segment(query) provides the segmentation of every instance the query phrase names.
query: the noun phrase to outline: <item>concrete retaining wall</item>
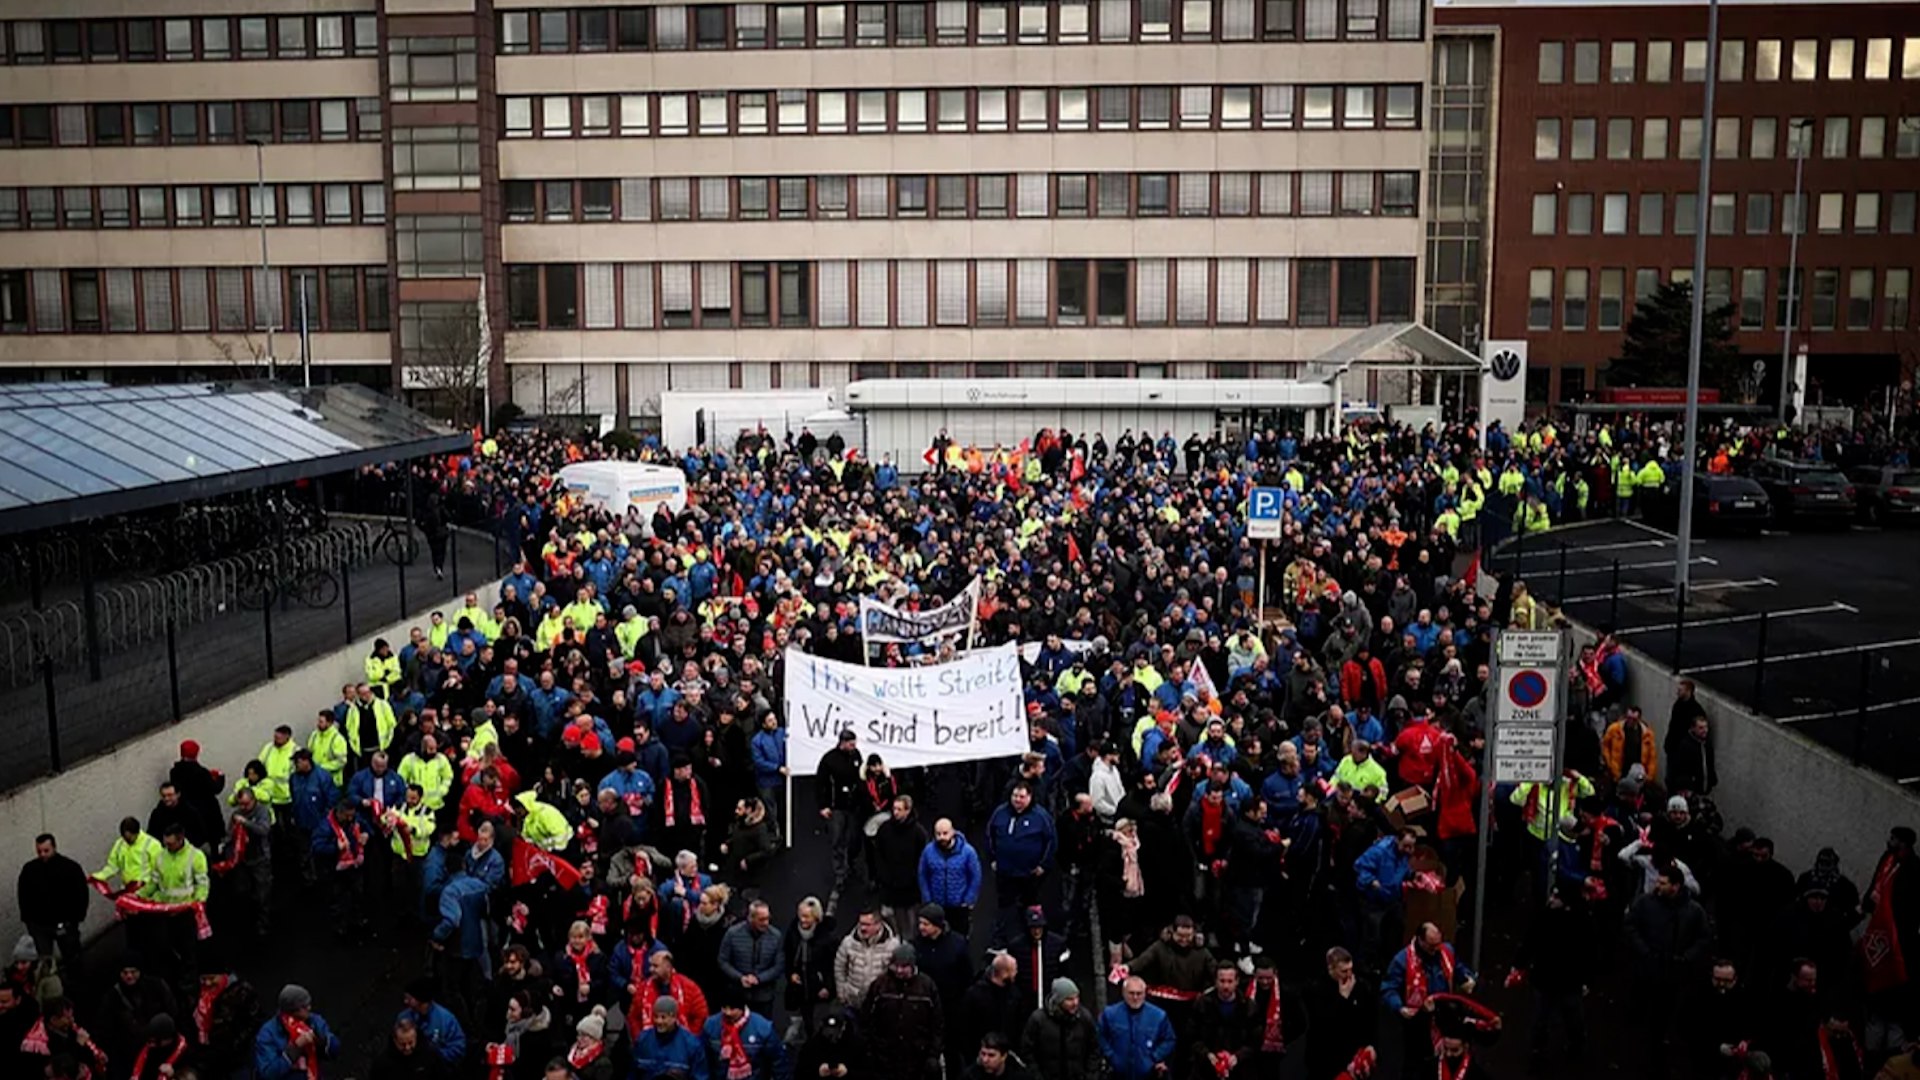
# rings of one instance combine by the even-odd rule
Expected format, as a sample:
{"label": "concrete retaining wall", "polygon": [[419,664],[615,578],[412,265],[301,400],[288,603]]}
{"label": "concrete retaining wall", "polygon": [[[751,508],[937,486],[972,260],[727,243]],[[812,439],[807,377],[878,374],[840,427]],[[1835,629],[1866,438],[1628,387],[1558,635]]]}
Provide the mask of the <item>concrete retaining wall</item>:
{"label": "concrete retaining wall", "polygon": [[[144,820],[157,801],[157,787],[178,757],[178,743],[189,738],[201,743],[201,762],[234,778],[269,739],[273,728],[285,722],[304,740],[316,710],[338,700],[341,684],[364,679],[364,661],[377,637],[404,644],[409,626],[425,623],[422,614],[365,634],[358,644],[319,657],[239,695],[183,719],[181,723],[152,731],[52,778],[42,780],[0,798],[0,867],[9,883],[0,893],[0,946],[9,948],[23,929],[19,921],[17,892],[10,882],[18,865],[33,857],[33,838],[44,831],[55,834],[62,852],[82,863],[88,873],[100,867],[116,835],[119,820],[130,814]],[[108,904],[94,903],[86,929],[90,937],[113,921]],[[442,606],[460,594],[449,593],[421,606],[422,613]],[[498,593],[498,581],[470,590],[487,597]]]}
{"label": "concrete retaining wall", "polygon": [[[1798,873],[1810,868],[1818,849],[1832,846],[1840,856],[1843,870],[1863,889],[1883,848],[1889,826],[1904,824],[1920,828],[1920,799],[1883,775],[1856,766],[1832,750],[1708,687],[1698,686],[1697,697],[1710,716],[1720,785],[1711,793],[1730,831],[1743,825],[1776,842],[1776,859]],[[1663,745],[1678,677],[1670,670],[1628,647],[1629,702],[1640,707]],[[1597,637],[1592,628],[1572,623],[1577,644],[1590,643]]]}

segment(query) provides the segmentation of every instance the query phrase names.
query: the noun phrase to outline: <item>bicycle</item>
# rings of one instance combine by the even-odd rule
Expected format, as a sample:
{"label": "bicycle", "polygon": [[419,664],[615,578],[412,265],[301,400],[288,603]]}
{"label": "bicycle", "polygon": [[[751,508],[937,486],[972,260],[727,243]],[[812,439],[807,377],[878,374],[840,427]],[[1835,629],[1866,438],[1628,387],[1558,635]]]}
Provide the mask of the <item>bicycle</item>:
{"label": "bicycle", "polygon": [[331,607],[339,596],[340,584],[336,575],[330,570],[320,567],[295,568],[283,576],[275,574],[274,561],[269,555],[253,560],[248,571],[240,580],[237,598],[240,606],[249,610],[261,610],[282,595],[307,608],[320,609]]}
{"label": "bicycle", "polygon": [[410,525],[400,518],[389,517],[384,521],[382,531],[374,538],[374,547],[389,561],[398,566],[411,565],[420,555],[421,541]]}

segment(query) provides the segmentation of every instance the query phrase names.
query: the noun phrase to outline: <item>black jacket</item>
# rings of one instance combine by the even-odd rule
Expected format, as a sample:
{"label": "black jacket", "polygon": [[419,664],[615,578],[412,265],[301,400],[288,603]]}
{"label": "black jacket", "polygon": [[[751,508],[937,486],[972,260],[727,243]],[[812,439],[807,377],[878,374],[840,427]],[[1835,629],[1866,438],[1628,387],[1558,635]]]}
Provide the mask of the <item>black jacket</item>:
{"label": "black jacket", "polygon": [[[809,1001],[820,1001],[819,992],[825,989],[828,1001],[832,998],[835,986],[834,961],[840,938],[833,919],[830,915],[817,924],[810,939],[803,938],[795,925],[789,925],[782,937],[784,969],[788,977],[785,990],[785,1005],[790,1010],[796,1010]],[[800,982],[794,983],[792,976],[800,976]]]}
{"label": "black jacket", "polygon": [[1379,1007],[1378,990],[1373,982],[1357,975],[1350,991],[1343,996],[1330,976],[1322,975],[1315,979],[1308,993],[1306,1009],[1313,1025],[1313,1032],[1306,1045],[1309,1076],[1330,1076],[1345,1067],[1359,1049],[1373,1043]]}
{"label": "black jacket", "polygon": [[1245,996],[1239,994],[1230,1002],[1222,1002],[1216,990],[1210,988],[1194,1002],[1189,1018],[1186,1057],[1188,1064],[1185,1070],[1175,1070],[1197,1076],[1211,1076],[1215,1073],[1210,1060],[1212,1055],[1223,1051],[1242,1058],[1258,1046]]}
{"label": "black jacket", "polygon": [[1083,1006],[1071,1014],[1055,1010],[1037,1010],[1028,1017],[1020,1037],[1020,1052],[1039,1080],[1096,1080],[1104,1069],[1093,1018]]}
{"label": "black jacket", "polygon": [[857,813],[866,807],[867,798],[862,770],[862,759],[857,751],[850,754],[836,748],[822,755],[817,772],[815,786],[819,808]]}
{"label": "black jacket", "polygon": [[1018,1035],[1025,1013],[1021,1007],[1022,996],[1017,978],[1003,986],[992,982],[989,970],[971,985],[957,1003],[948,1004],[956,1010],[948,1016],[949,1049],[959,1056],[957,1060],[969,1060],[979,1048],[982,1037],[991,1032],[997,1032],[1011,1041]]}
{"label": "black jacket", "polygon": [[21,922],[31,925],[68,923],[78,925],[86,916],[91,894],[84,869],[75,860],[57,853],[45,861],[36,858],[23,865],[18,875],[17,896]]}
{"label": "black jacket", "polygon": [[1699,904],[1684,894],[1667,899],[1650,892],[1638,897],[1629,908],[1626,921],[1635,977],[1645,981],[1676,980],[1675,986],[1685,986],[1708,955],[1712,938],[1705,912]]}

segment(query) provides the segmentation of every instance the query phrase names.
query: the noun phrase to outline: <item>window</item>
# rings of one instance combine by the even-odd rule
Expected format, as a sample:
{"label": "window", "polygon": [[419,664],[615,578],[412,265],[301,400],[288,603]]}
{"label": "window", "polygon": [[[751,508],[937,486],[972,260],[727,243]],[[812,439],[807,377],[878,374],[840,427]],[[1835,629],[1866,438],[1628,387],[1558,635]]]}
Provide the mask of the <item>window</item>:
{"label": "window", "polygon": [[1210,306],[1210,263],[1206,258],[1174,259],[1175,308],[1173,317],[1178,324],[1200,324],[1208,321]]}
{"label": "window", "polygon": [[525,97],[511,97],[502,99],[502,110],[504,131],[507,138],[530,138],[534,134],[532,99]]}
{"label": "window", "polygon": [[61,188],[61,216],[64,227],[71,229],[88,229],[93,227],[94,221],[91,189],[82,187]]}
{"label": "window", "polygon": [[[98,190],[101,228],[126,228],[132,225],[132,211],[129,190],[124,187],[105,187]],[[19,224],[19,211],[15,192],[11,189],[0,190],[0,228],[17,228]]]}
{"label": "window", "polygon": [[1638,235],[1655,236],[1661,235],[1663,230],[1663,194],[1655,192],[1641,193],[1639,200]]}
{"label": "window", "polygon": [[315,221],[315,210],[312,185],[303,184],[290,184],[284,186],[284,195],[286,210],[286,224],[291,225],[312,225]]}
{"label": "window", "polygon": [[483,266],[481,218],[470,215],[402,215],[396,219],[396,237],[399,270],[403,277],[431,278],[478,277]]}
{"label": "window", "polygon": [[392,100],[398,102],[428,102],[471,101],[477,99],[477,63],[475,39],[471,37],[396,37],[389,40],[389,78]]}
{"label": "window", "polygon": [[1374,209],[1373,172],[1344,172],[1340,178],[1341,202],[1341,214],[1351,216],[1371,216]]}
{"label": "window", "polygon": [[1827,117],[1823,123],[1821,157],[1831,159],[1838,159],[1847,157],[1850,142],[1850,118],[1845,116]]}
{"label": "window", "polygon": [[1861,234],[1871,234],[1878,231],[1880,212],[1880,193],[1862,191],[1855,194],[1853,221],[1853,232]]}
{"label": "window", "polygon": [[1601,230],[1604,235],[1625,235],[1627,231],[1628,195],[1624,193],[1607,193],[1602,200]]}
{"label": "window", "polygon": [[1875,38],[1868,40],[1865,53],[1864,78],[1871,80],[1884,80],[1890,78],[1892,49],[1893,42],[1891,38]]}
{"label": "window", "polygon": [[1585,193],[1568,194],[1566,232],[1570,235],[1582,236],[1591,234],[1594,199],[1592,194]]}
{"label": "window", "polygon": [[1740,40],[1722,40],[1717,75],[1720,82],[1737,82],[1743,80],[1745,64],[1745,42]]}
{"label": "window", "polygon": [[1697,195],[1693,193],[1676,193],[1673,198],[1673,233],[1679,236],[1693,236],[1697,227]]}
{"label": "window", "polygon": [[1839,38],[1830,40],[1829,44],[1827,78],[1831,80],[1849,80],[1853,78],[1854,68],[1854,43],[1851,39]]}
{"label": "window", "polygon": [[1062,217],[1084,217],[1088,215],[1090,194],[1087,177],[1083,174],[1069,174],[1057,177],[1056,184],[1055,214]]}
{"label": "window", "polygon": [[1627,160],[1633,157],[1633,122],[1631,118],[1608,118],[1606,132],[1606,157],[1611,160]]}
{"label": "window", "polygon": [[1333,214],[1334,196],[1334,173],[1321,171],[1312,171],[1300,173],[1299,213],[1304,216],[1326,216]]}
{"label": "window", "polygon": [[1836,233],[1842,231],[1844,216],[1844,193],[1828,192],[1819,194],[1817,205],[1816,230],[1822,233]]}
{"label": "window", "polygon": [[1763,235],[1770,231],[1772,216],[1772,201],[1770,193],[1748,193],[1746,204],[1746,217],[1745,232],[1750,235]]}
{"label": "window", "polygon": [[1550,236],[1555,234],[1558,218],[1558,198],[1555,192],[1534,193],[1532,199],[1531,222],[1531,235],[1542,236]]}
{"label": "window", "polygon": [[1602,268],[1598,276],[1598,304],[1596,328],[1603,331],[1616,331],[1622,328],[1624,321],[1624,270],[1619,268]]}
{"label": "window", "polygon": [[[1218,174],[1218,212],[1220,216],[1246,216],[1252,213],[1252,174],[1240,172]],[[1367,206],[1360,213],[1372,213],[1371,173],[1348,174],[1363,178],[1366,183],[1365,193]],[[1363,185],[1357,180],[1353,186],[1357,189]]]}
{"label": "window", "polygon": [[1573,160],[1591,160],[1595,157],[1597,121],[1593,118],[1577,118],[1572,121],[1569,157]]}
{"label": "window", "polygon": [[1736,209],[1736,197],[1731,194],[1712,194],[1709,201],[1709,227],[1711,235],[1731,235],[1735,232]]}
{"label": "window", "polygon": [[1616,41],[1610,44],[1609,59],[1609,82],[1617,84],[1630,84],[1635,80],[1637,43],[1633,41]]}
{"label": "window", "polygon": [[1807,224],[1807,201],[1805,195],[1797,196],[1788,194],[1781,197],[1781,228],[1783,233],[1794,234],[1804,234]]}
{"label": "window", "polygon": [[1761,117],[1750,120],[1748,157],[1757,160],[1768,160],[1774,158],[1776,151],[1778,120],[1771,117]]}
{"label": "window", "polygon": [[644,50],[648,48],[650,39],[650,11],[645,8],[622,8],[615,11],[614,30],[614,42],[617,49],[624,51]]}
{"label": "window", "polygon": [[1886,117],[1867,116],[1860,119],[1858,155],[1863,159],[1878,159],[1883,157],[1885,149]]}
{"label": "window", "polygon": [[284,16],[276,19],[277,56],[282,59],[305,57],[307,52],[307,40],[305,19],[299,16]]}
{"label": "window", "polygon": [[974,195],[976,215],[983,218],[1002,218],[1008,215],[1008,178],[1004,175],[987,175],[976,178]]}
{"label": "window", "polygon": [[1221,90],[1221,128],[1240,130],[1252,127],[1252,112],[1253,88],[1249,86],[1227,86]]}
{"label": "window", "polygon": [[732,206],[730,182],[727,177],[700,177],[698,181],[698,194],[697,215],[700,220],[728,220],[732,215]]}
{"label": "window", "polygon": [[1805,320],[1806,271],[1802,268],[1781,268],[1776,274],[1775,325],[1782,328],[1789,327],[1800,328]]}
{"label": "window", "polygon": [[[929,263],[924,260],[898,260],[895,269],[895,321],[899,327],[923,327],[928,325],[928,281]],[[1038,288],[1042,322],[1044,321],[1046,287],[1044,281],[1045,261],[1034,260],[1041,277]],[[1028,265],[1023,261],[1023,269]]]}
{"label": "window", "polygon": [[1542,84],[1558,84],[1564,81],[1564,59],[1565,47],[1564,43],[1555,41],[1542,41],[1538,47],[1538,82]]}
{"label": "window", "polygon": [[723,91],[701,92],[697,97],[698,109],[699,133],[703,135],[727,135],[729,122],[729,102],[727,93]]}
{"label": "window", "polygon": [[1163,216],[1169,213],[1170,205],[1170,182],[1167,174],[1141,174],[1137,181],[1138,213],[1142,216]]}
{"label": "window", "polygon": [[1530,269],[1526,274],[1526,330],[1531,331],[1551,331],[1553,327],[1553,271],[1549,269]]}
{"label": "window", "polygon": [[1642,139],[1641,156],[1647,160],[1662,160],[1668,156],[1669,131],[1669,121],[1665,118],[1644,118],[1642,126]]}
{"label": "window", "polygon": [[477,190],[479,185],[479,147],[477,127],[470,126],[399,128],[392,133],[394,190]]}
{"label": "window", "polygon": [[1795,40],[1792,44],[1790,76],[1793,81],[1811,81],[1817,76],[1818,40]]}
{"label": "window", "polygon": [[1414,85],[1395,85],[1387,87],[1386,124],[1387,128],[1404,129],[1418,127],[1418,107],[1419,87]]}
{"label": "window", "polygon": [[1754,55],[1754,70],[1753,77],[1755,81],[1777,81],[1780,76],[1782,56],[1781,41],[1777,39],[1763,39],[1755,42]]}
{"label": "window", "polygon": [[1059,325],[1086,325],[1089,307],[1089,266],[1085,260],[1053,260],[1055,313]]}
{"label": "window", "polygon": [[[1022,89],[1017,91],[1018,113],[1018,129],[1025,131],[1045,131],[1048,126],[1048,91],[1044,89]],[[869,95],[862,93],[863,102]],[[863,128],[864,124],[864,103],[863,105]]]}
{"label": "window", "polygon": [[1129,289],[1127,260],[1097,260],[1094,265],[1095,317],[1097,325],[1116,326],[1125,324]]}
{"label": "window", "polygon": [[205,224],[203,189],[196,186],[182,186],[174,188],[174,227],[198,227]]}
{"label": "window", "polygon": [[927,178],[923,176],[902,176],[896,180],[896,212],[903,217],[925,217],[928,211],[928,189]]}
{"label": "window", "polygon": [[1689,40],[1683,43],[1682,54],[1682,80],[1688,82],[1701,82],[1705,80],[1708,54],[1707,43],[1703,40]]}
{"label": "window", "polygon": [[335,58],[347,56],[347,27],[344,16],[336,15],[321,15],[315,17],[315,55],[322,58]]}
{"label": "window", "polygon": [[1740,119],[1736,117],[1719,117],[1715,120],[1713,153],[1716,159],[1738,158],[1740,149]]}
{"label": "window", "polygon": [[1561,121],[1557,118],[1537,118],[1536,122],[1534,155],[1537,160],[1557,160],[1560,156]]}
{"label": "window", "polygon": [[[163,34],[164,58],[170,61],[181,61],[194,59],[193,22],[189,19],[168,19],[163,22]],[[119,53],[110,22],[104,25],[97,23],[92,27],[96,30],[105,29],[105,34],[96,35],[96,40],[102,36],[110,43],[105,52],[112,57]],[[102,50],[94,49],[95,59],[100,58]]]}
{"label": "window", "polygon": [[887,178],[883,176],[862,176],[857,178],[855,189],[855,215],[861,218],[876,218],[889,216],[890,204]]}
{"label": "window", "polygon": [[1648,41],[1645,52],[1646,60],[1645,81],[1652,83],[1662,83],[1669,82],[1671,78],[1672,52],[1672,41]]}
{"label": "window", "polygon": [[1261,102],[1261,123],[1264,128],[1291,128],[1294,122],[1294,88],[1290,85],[1268,85],[1262,87]]}
{"label": "window", "polygon": [[1164,325],[1168,320],[1168,295],[1170,283],[1170,265],[1167,259],[1139,259],[1135,266],[1134,297],[1134,317],[1136,325]]}
{"label": "window", "polygon": [[1562,329],[1570,331],[1587,329],[1587,308],[1589,296],[1589,272],[1583,268],[1569,268],[1563,273]]}
{"label": "window", "polygon": [[1870,269],[1854,269],[1849,272],[1846,311],[1846,328],[1850,330],[1862,330],[1871,329],[1874,294],[1874,272]]}
{"label": "window", "polygon": [[[1910,159],[1920,157],[1920,116],[1903,116],[1898,119],[1894,156],[1903,159]],[[1920,49],[1920,39],[1916,39],[1915,49]]]}
{"label": "window", "polygon": [[1801,158],[1811,156],[1812,144],[1813,119],[1805,117],[1794,117],[1789,119],[1787,127],[1787,157],[1792,158]]}
{"label": "window", "polygon": [[1810,328],[1814,330],[1830,330],[1835,328],[1838,312],[1839,270],[1830,268],[1818,268],[1812,272],[1812,298],[1810,308]]}
{"label": "window", "polygon": [[1886,329],[1904,329],[1909,318],[1911,285],[1911,269],[1893,268],[1885,271],[1883,277],[1882,327]]}
{"label": "window", "polygon": [[579,269],[574,263],[549,263],[542,267],[545,325],[551,329],[574,329],[580,325]]}
{"label": "window", "polygon": [[1596,41],[1579,41],[1574,44],[1574,66],[1573,81],[1577,84],[1592,84],[1599,82],[1600,52],[1600,43]]}
{"label": "window", "polygon": [[1302,127],[1311,130],[1324,130],[1334,128],[1333,104],[1334,88],[1330,86],[1310,86],[1305,88]]}
{"label": "window", "polygon": [[1740,270],[1739,283],[1740,292],[1737,315],[1739,330],[1764,330],[1766,290],[1766,273],[1765,269],[1745,268]]}
{"label": "window", "polygon": [[1370,258],[1338,259],[1337,303],[1339,324],[1343,326],[1367,326],[1372,320],[1372,277],[1373,263]]}

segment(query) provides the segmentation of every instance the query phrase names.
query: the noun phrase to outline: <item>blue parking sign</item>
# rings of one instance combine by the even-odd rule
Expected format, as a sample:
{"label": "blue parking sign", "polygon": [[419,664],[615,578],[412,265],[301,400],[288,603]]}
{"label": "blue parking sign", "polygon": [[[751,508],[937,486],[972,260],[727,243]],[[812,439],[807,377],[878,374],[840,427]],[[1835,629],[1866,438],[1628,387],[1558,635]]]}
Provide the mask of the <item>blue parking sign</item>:
{"label": "blue parking sign", "polygon": [[1281,522],[1284,503],[1284,490],[1277,487],[1256,487],[1250,492],[1247,505],[1248,536],[1253,539],[1263,540],[1276,539],[1281,535]]}

